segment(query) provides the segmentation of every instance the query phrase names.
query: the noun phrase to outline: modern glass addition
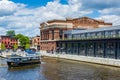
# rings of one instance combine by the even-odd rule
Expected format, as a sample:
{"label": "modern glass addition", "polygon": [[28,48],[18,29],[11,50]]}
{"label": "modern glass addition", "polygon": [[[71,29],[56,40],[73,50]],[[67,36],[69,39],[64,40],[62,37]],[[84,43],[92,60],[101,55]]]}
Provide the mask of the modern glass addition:
{"label": "modern glass addition", "polygon": [[120,31],[119,29],[117,37],[120,37]]}
{"label": "modern glass addition", "polygon": [[91,30],[82,31],[77,33],[78,32],[72,33],[72,32],[68,34],[65,34],[68,36],[66,36],[68,40],[69,41],[64,40],[66,41],[63,40],[59,42],[61,43],[58,42],[58,44],[62,44],[61,48],[63,48],[66,50],[61,50],[61,51],[66,53],[67,54],[80,55],[85,56],[98,57],[105,58],[120,59],[120,29],[118,26],[118,29],[114,29],[106,30],[108,29],[100,30],[92,31],[94,30],[89,31]]}
{"label": "modern glass addition", "polygon": [[108,58],[115,58],[115,43],[111,42],[107,42],[109,43],[106,43],[106,47],[105,51],[107,59]]}
{"label": "modern glass addition", "polygon": [[120,41],[117,45],[117,59],[120,59]]}
{"label": "modern glass addition", "polygon": [[79,55],[84,55],[85,57],[86,53],[86,50],[85,43],[79,43],[79,49],[78,47],[79,51]]}
{"label": "modern glass addition", "polygon": [[104,57],[104,43],[103,43],[99,42],[101,43],[96,43],[95,47],[95,51],[96,57]]}
{"label": "modern glass addition", "polygon": [[94,43],[90,42],[91,43],[87,43],[87,56],[94,56]]}
{"label": "modern glass addition", "polygon": [[[67,34],[67,38],[70,39],[80,39],[78,40],[82,39],[80,40],[85,39],[98,39],[109,38],[113,38],[120,37],[120,30],[107,30],[109,31],[105,30],[107,31],[101,31],[89,32],[81,33],[77,34],[79,33],[75,34]],[[72,37],[71,38],[71,36],[72,36]]]}
{"label": "modern glass addition", "polygon": [[78,55],[78,43],[73,43],[72,42],[73,46],[72,50],[74,54]]}
{"label": "modern glass addition", "polygon": [[67,48],[66,51],[67,49],[67,54],[72,54],[72,43],[67,43]]}
{"label": "modern glass addition", "polygon": [[71,40],[72,41],[66,42],[61,42],[57,44],[62,45],[60,48],[61,49],[60,52],[61,53],[76,55],[87,56],[98,57],[105,58],[109,58],[120,59],[120,41],[116,42],[117,41],[109,41],[105,40],[107,41],[101,40],[103,41],[96,41],[98,40],[94,41],[80,41],[82,40],[75,42]]}

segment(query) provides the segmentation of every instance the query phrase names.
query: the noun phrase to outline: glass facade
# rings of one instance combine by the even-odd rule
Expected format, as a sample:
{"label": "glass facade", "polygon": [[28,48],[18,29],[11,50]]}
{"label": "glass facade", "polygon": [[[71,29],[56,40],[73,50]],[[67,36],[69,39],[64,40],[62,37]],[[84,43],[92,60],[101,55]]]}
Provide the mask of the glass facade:
{"label": "glass facade", "polygon": [[[82,39],[80,40],[85,39],[98,39],[109,38],[113,38],[120,37],[120,30],[111,30],[107,31],[100,31],[96,32],[98,31],[94,32],[82,33],[77,34],[79,33],[75,34],[67,34],[67,38],[70,39]],[[72,36],[72,37],[71,38],[71,36]]]}
{"label": "glass facade", "polygon": [[109,38],[116,37],[117,33],[116,35],[117,32],[113,30],[114,31],[106,31],[105,34],[105,38]]}
{"label": "glass facade", "polygon": [[73,43],[72,42],[73,46],[72,50],[74,54],[78,55],[78,43]]}
{"label": "glass facade", "polygon": [[79,49],[78,47],[79,51],[79,55],[86,55],[86,50],[85,43],[79,43]]}
{"label": "glass facade", "polygon": [[102,31],[100,32],[96,32],[96,34],[95,38],[104,38],[104,32]]}
{"label": "glass facade", "polygon": [[109,41],[111,40],[107,41],[108,40],[104,41],[105,40],[99,41],[77,41],[77,42],[70,40],[72,41],[66,42],[61,42],[57,44],[60,45],[61,45],[59,53],[63,53],[68,54],[75,55],[90,56],[94,57],[109,58],[120,59],[120,41],[116,42],[118,41]]}
{"label": "glass facade", "polygon": [[67,54],[72,54],[72,43],[67,43],[67,48],[66,51],[67,49]]}
{"label": "glass facade", "polygon": [[61,43],[62,47],[61,48],[61,53],[66,53],[66,43]]}
{"label": "glass facade", "polygon": [[120,37],[120,30],[118,30],[118,34],[117,37]]}
{"label": "glass facade", "polygon": [[95,51],[96,57],[104,57],[104,43],[103,43],[99,42],[101,43],[96,43],[95,47]]}
{"label": "glass facade", "polygon": [[117,45],[117,59],[120,59],[120,41]]}
{"label": "glass facade", "polygon": [[111,42],[107,42],[105,48],[106,46],[105,53],[105,57],[108,58],[115,58],[115,43]]}
{"label": "glass facade", "polygon": [[64,40],[66,41],[62,40],[61,42],[62,46],[63,47],[67,50],[62,50],[67,54],[79,55],[86,56],[98,57],[105,58],[120,59],[120,27],[117,28],[119,29],[111,29],[111,27],[108,31],[105,27],[103,30],[99,30],[95,29],[97,30],[90,29],[92,30],[87,30],[83,31],[82,29],[82,31],[77,33],[76,30],[73,34],[72,32],[66,36],[69,40],[70,41]]}
{"label": "glass facade", "polygon": [[94,56],[94,43],[90,42],[88,43],[87,44],[87,56]]}

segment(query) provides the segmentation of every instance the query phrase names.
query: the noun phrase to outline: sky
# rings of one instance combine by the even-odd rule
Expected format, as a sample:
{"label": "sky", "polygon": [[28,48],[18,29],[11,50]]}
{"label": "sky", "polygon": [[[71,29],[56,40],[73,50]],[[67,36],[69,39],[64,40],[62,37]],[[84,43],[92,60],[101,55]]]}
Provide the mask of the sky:
{"label": "sky", "polygon": [[15,30],[16,34],[20,33],[24,35],[32,37],[40,34],[40,29],[39,31],[40,23],[41,23],[48,20],[57,19],[64,19],[67,17],[76,18],[85,16],[96,19],[103,20],[106,22],[112,22],[114,26],[115,25],[120,25],[120,4],[119,6],[120,0],[0,0],[0,35],[5,35],[6,31],[11,30]]}

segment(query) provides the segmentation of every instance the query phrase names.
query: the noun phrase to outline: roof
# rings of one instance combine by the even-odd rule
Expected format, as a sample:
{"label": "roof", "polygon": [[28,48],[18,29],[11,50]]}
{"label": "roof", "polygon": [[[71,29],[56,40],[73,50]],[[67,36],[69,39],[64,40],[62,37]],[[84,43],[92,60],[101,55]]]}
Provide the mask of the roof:
{"label": "roof", "polygon": [[120,25],[116,26],[104,27],[92,29],[82,30],[70,30],[65,32],[65,34],[74,34],[85,33],[96,32],[105,31],[116,30],[120,30]]}

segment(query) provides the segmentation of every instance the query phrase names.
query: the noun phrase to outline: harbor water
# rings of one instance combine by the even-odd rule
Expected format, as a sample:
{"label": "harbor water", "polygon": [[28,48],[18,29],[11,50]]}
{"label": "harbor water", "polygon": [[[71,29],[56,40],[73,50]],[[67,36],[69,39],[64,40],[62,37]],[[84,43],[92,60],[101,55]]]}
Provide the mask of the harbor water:
{"label": "harbor water", "polygon": [[6,65],[6,60],[2,58],[0,58],[0,80],[120,80],[120,68],[116,67],[112,67],[103,65],[94,64],[81,62],[67,60],[61,59],[51,58],[46,57],[42,58],[42,63],[38,65],[34,65],[22,67],[12,68],[8,68],[7,63]]}

